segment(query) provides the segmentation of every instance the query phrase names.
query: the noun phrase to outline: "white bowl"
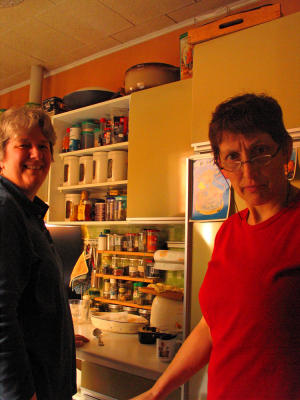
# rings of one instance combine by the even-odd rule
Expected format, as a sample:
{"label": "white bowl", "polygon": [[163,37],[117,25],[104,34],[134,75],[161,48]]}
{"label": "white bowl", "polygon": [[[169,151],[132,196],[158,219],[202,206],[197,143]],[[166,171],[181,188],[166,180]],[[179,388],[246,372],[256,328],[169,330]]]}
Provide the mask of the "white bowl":
{"label": "white bowl", "polygon": [[138,333],[139,329],[148,324],[148,320],[140,316],[132,314],[128,314],[127,312],[94,312],[91,316],[91,321],[94,326],[104,331],[108,331],[118,333]]}

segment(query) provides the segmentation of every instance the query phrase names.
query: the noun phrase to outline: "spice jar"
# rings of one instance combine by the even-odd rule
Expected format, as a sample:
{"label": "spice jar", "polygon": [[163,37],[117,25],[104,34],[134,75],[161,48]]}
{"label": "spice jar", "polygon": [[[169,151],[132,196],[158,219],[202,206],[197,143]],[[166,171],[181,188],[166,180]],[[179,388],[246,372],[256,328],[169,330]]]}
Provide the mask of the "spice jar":
{"label": "spice jar", "polygon": [[120,258],[115,255],[112,258],[112,267],[113,275],[118,276],[119,276],[123,275],[124,270],[123,269],[120,262]]}
{"label": "spice jar", "polygon": [[119,282],[118,295],[118,300],[121,301],[126,301],[126,283],[125,281],[121,281]]}
{"label": "spice jar", "polygon": [[136,304],[140,304],[141,292],[139,290],[140,286],[141,288],[143,284],[142,282],[134,282],[133,285],[133,302]]}
{"label": "spice jar", "polygon": [[111,272],[111,262],[112,258],[111,255],[107,254],[102,254],[101,261],[101,270],[103,274],[110,274]]}
{"label": "spice jar", "polygon": [[138,260],[136,259],[129,259],[129,276],[133,277],[137,277],[138,275]]}
{"label": "spice jar", "polygon": [[145,263],[144,259],[138,259],[138,275],[143,278],[145,277],[146,266]]}
{"label": "spice jar", "polygon": [[122,251],[122,241],[123,235],[115,234],[114,235],[114,247],[116,251]]}
{"label": "spice jar", "polygon": [[145,232],[147,232],[147,252],[154,252],[157,250],[158,240],[158,230],[150,229],[149,229]]}
{"label": "spice jar", "polygon": [[132,252],[134,251],[134,234],[132,233],[128,233],[126,234],[127,244],[127,251]]}
{"label": "spice jar", "polygon": [[110,299],[113,300],[117,300],[118,294],[118,289],[117,280],[112,278],[110,280]]}
{"label": "spice jar", "polygon": [[152,278],[155,277],[159,277],[159,270],[157,270],[154,268],[154,264],[153,260],[149,259],[150,260],[146,260],[146,277]]}
{"label": "spice jar", "polygon": [[129,259],[125,257],[121,257],[123,258],[120,258],[120,264],[123,270],[123,275],[129,275]]}

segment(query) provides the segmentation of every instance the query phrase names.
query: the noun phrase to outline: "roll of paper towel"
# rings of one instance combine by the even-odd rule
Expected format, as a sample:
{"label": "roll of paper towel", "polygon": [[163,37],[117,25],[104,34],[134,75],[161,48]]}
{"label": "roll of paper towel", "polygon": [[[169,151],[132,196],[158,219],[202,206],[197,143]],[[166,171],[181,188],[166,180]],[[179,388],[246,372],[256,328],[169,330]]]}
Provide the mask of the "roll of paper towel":
{"label": "roll of paper towel", "polygon": [[159,250],[154,253],[154,260],[155,262],[168,263],[173,263],[171,264],[178,263],[183,264],[184,262],[184,251],[180,250]]}

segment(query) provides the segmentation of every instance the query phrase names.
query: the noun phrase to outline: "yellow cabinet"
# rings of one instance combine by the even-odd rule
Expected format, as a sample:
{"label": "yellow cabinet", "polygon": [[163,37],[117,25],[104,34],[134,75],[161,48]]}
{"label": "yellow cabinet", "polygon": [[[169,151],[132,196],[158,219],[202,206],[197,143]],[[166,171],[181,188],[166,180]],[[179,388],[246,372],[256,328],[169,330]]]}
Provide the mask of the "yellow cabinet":
{"label": "yellow cabinet", "polygon": [[128,191],[127,218],[136,218],[183,217],[185,210],[185,199],[186,157],[192,154],[191,141],[191,116],[192,94],[192,80],[188,79],[137,92],[132,94],[130,104],[128,174]]}

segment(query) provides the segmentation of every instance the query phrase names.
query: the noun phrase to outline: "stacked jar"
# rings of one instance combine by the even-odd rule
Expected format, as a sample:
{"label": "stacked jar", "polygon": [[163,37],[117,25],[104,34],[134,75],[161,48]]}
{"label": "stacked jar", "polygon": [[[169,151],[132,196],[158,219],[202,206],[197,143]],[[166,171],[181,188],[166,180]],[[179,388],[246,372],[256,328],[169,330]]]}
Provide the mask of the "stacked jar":
{"label": "stacked jar", "polygon": [[70,135],[69,147],[69,151],[76,151],[80,149],[81,135],[81,126],[78,122],[77,124],[73,124],[71,128],[70,129],[69,135]]}
{"label": "stacked jar", "polygon": [[87,121],[82,121],[81,126],[81,141],[80,145],[81,149],[85,149],[94,147],[94,130],[97,126],[93,120],[85,120]]}

